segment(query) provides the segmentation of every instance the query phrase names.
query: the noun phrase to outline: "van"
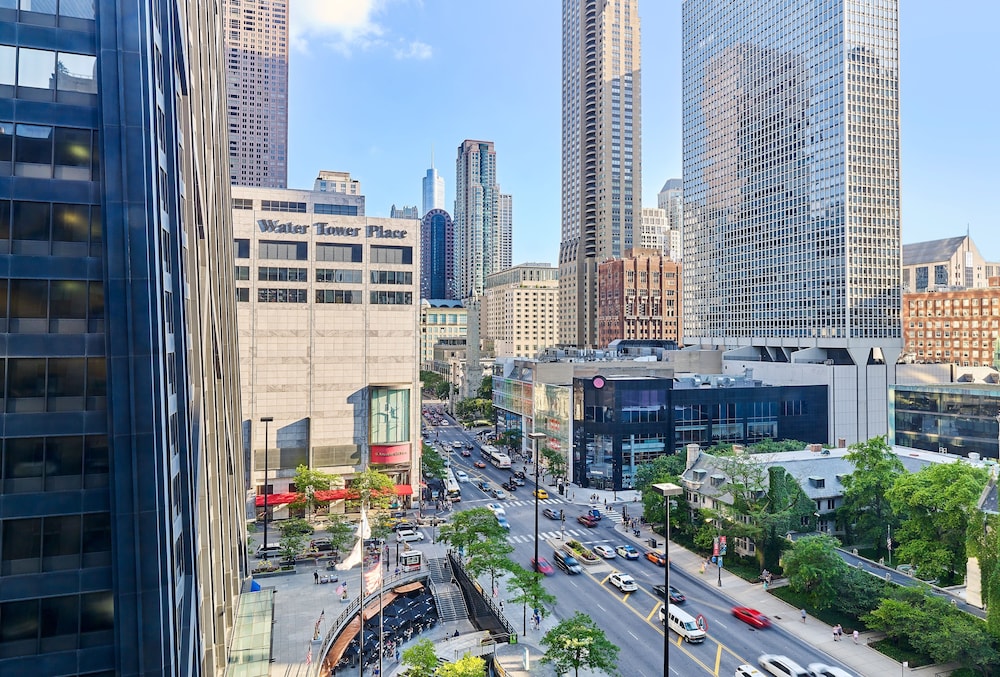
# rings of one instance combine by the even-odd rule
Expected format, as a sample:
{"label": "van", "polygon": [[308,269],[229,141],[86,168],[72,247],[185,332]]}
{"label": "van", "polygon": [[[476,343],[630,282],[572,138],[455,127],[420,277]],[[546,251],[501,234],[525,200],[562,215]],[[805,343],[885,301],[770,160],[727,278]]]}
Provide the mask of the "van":
{"label": "van", "polygon": [[467,473],[461,470],[456,470],[455,475],[456,481],[461,482],[469,482],[469,477]]}
{"label": "van", "polygon": [[764,654],[758,657],[758,662],[759,666],[776,677],[811,677],[811,673],[800,665],[796,663],[786,656],[780,655]]}
{"label": "van", "polygon": [[692,643],[699,643],[704,641],[707,635],[705,631],[699,627],[697,623],[693,617],[674,604],[668,605],[667,621],[667,625],[687,642]]}
{"label": "van", "polygon": [[282,551],[282,547],[277,543],[259,544],[255,555],[259,558],[263,558],[279,556]]}
{"label": "van", "polygon": [[577,560],[567,553],[556,549],[553,553],[553,560],[556,566],[568,574],[573,575],[582,573],[582,568]]}

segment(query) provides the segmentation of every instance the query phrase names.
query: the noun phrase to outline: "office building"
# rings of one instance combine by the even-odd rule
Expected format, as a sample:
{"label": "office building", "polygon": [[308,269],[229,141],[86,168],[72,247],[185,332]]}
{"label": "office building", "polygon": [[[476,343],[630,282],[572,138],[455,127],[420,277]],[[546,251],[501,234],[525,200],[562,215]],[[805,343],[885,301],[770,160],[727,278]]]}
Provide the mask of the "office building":
{"label": "office building", "polygon": [[902,245],[902,276],[903,292],[922,292],[938,290],[983,288],[989,286],[989,277],[1000,276],[1000,263],[990,263],[983,258],[971,237],[967,235]]}
{"label": "office building", "polygon": [[512,197],[501,193],[497,178],[497,160],[494,144],[490,141],[465,140],[458,148],[456,164],[456,192],[454,216],[456,243],[458,297],[463,299],[482,296],[486,275],[511,267],[512,258]]}
{"label": "office building", "polygon": [[903,294],[904,360],[917,363],[948,363],[963,367],[1000,367],[1000,278],[994,276],[989,287]]}
{"label": "office building", "polygon": [[598,341],[603,348],[618,340],[666,340],[679,343],[681,336],[681,301],[679,285],[681,266],[668,258],[659,250],[640,250],[630,250],[625,257],[602,262],[598,267],[598,282],[599,302],[598,307]]}
{"label": "office building", "polygon": [[434,209],[445,210],[445,183],[443,178],[438,173],[435,167],[428,168],[426,175],[422,180],[422,208],[421,215],[425,215],[430,211]]}
{"label": "office building", "polygon": [[[358,197],[336,192],[233,187],[233,193],[241,208],[234,209],[235,267],[242,395],[247,453],[252,456],[252,484],[261,501],[268,467],[270,493],[287,493],[298,465],[340,475],[346,482],[367,463],[373,465],[396,480],[397,490],[407,504],[417,479],[420,446],[418,360],[420,225],[418,221],[338,214],[342,204]],[[276,518],[287,516],[287,501],[277,498],[273,513]],[[261,417],[273,417],[267,440]],[[275,204],[287,213],[275,213]]]}
{"label": "office building", "polygon": [[641,209],[641,152],[640,21],[637,0],[563,0],[562,24],[562,143],[561,240],[559,258],[559,343],[582,348],[598,348],[597,301],[597,266],[601,261],[622,256],[633,247],[633,232],[639,225]]}
{"label": "office building", "polygon": [[899,40],[898,0],[874,0],[860,4],[837,0],[795,9],[757,0],[733,6],[708,0],[687,0],[683,5],[683,121],[684,213],[683,324],[685,344],[720,346],[733,351],[726,368],[739,372],[751,367],[770,383],[807,382],[805,364],[832,367],[809,372],[810,382],[837,383],[833,416],[835,434],[851,443],[887,433],[884,395],[902,346],[900,316]]}
{"label": "office building", "polygon": [[667,180],[657,195],[657,201],[658,207],[666,212],[666,222],[670,240],[664,243],[667,248],[666,251],[673,260],[680,262],[683,258],[682,241],[683,219],[683,179],[672,178]]}
{"label": "office building", "polygon": [[[447,341],[452,345],[461,345],[463,360],[465,355],[468,313],[459,300],[421,298],[420,303],[420,370],[438,371],[434,364],[436,347]],[[446,368],[439,372],[447,376],[449,370]]]}
{"label": "office building", "polygon": [[1000,386],[994,378],[992,383],[953,382],[947,383],[892,385],[889,390],[890,424],[890,443],[928,451],[961,456],[974,460],[987,459],[1000,460],[997,417],[1000,410]]}
{"label": "office building", "polygon": [[418,208],[415,206],[405,206],[397,207],[393,204],[390,210],[390,218],[407,219],[419,219],[418,212]]}
{"label": "office building", "polygon": [[221,6],[226,52],[226,102],[229,129],[230,181],[233,185],[285,188],[287,180],[288,121],[288,0],[222,0]]}
{"label": "office building", "polygon": [[425,213],[421,221],[420,231],[421,245],[420,278],[420,295],[422,299],[457,299],[455,226],[451,216],[444,209],[433,209]]}
{"label": "office building", "polygon": [[0,675],[164,676],[214,675],[224,668],[242,581],[247,576],[245,481],[241,453],[225,107],[224,53],[214,4],[198,0],[155,3],[106,0],[95,2],[4,3],[0,9],[0,149],[0,248],[5,264],[2,278],[5,388],[0,499]]}
{"label": "office building", "polygon": [[328,170],[320,170],[314,182],[313,190],[319,192],[339,193],[352,196],[363,196],[361,185],[359,180],[352,178],[349,172],[345,172]]}
{"label": "office building", "polygon": [[670,232],[667,223],[667,214],[665,210],[653,207],[643,207],[641,213],[640,223],[635,237],[636,249],[655,250],[665,255],[669,254],[670,240]]}
{"label": "office building", "polygon": [[496,357],[535,356],[540,350],[557,345],[556,315],[558,296],[558,269],[549,264],[537,263],[524,263],[487,276],[482,311],[485,329],[484,338],[493,342],[493,352]]}

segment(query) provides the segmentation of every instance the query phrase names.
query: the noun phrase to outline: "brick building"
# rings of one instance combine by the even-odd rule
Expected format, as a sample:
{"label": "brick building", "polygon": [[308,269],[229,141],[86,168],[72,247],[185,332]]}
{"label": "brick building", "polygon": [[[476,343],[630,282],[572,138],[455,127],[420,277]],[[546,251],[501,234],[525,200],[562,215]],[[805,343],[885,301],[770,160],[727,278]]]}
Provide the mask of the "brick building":
{"label": "brick building", "polygon": [[1000,277],[990,277],[988,287],[949,291],[907,293],[903,295],[904,354],[909,361],[921,363],[949,363],[959,366],[988,367],[997,365],[997,341],[1000,330]]}
{"label": "brick building", "polygon": [[606,261],[598,265],[598,342],[602,347],[617,339],[660,339],[681,342],[681,299],[679,291],[681,264],[672,260],[656,250],[631,249],[624,258]]}

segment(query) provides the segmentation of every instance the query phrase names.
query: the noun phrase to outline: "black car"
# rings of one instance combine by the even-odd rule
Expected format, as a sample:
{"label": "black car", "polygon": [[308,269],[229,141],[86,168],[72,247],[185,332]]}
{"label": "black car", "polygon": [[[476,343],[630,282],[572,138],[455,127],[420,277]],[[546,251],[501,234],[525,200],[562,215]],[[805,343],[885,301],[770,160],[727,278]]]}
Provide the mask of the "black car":
{"label": "black car", "polygon": [[485,492],[490,493],[490,486],[489,482],[485,481],[480,481],[475,485],[480,489]]}
{"label": "black car", "polygon": [[[686,597],[678,590],[674,586],[670,586],[670,603],[676,605],[684,603],[686,601]],[[664,594],[665,588],[662,584],[653,586],[653,592],[662,598],[666,596]]]}
{"label": "black car", "polygon": [[310,548],[317,552],[327,552],[333,550],[332,541],[328,538],[318,538],[310,541]]}
{"label": "black car", "polygon": [[517,489],[517,485],[512,479],[506,483],[501,484],[501,487],[511,492],[515,492]]}
{"label": "black car", "polygon": [[513,472],[514,477],[523,480],[527,479],[526,478],[525,473],[521,471],[517,470]]}
{"label": "black car", "polygon": [[525,479],[515,474],[511,476],[510,481],[511,484],[515,484],[518,486],[525,486]]}

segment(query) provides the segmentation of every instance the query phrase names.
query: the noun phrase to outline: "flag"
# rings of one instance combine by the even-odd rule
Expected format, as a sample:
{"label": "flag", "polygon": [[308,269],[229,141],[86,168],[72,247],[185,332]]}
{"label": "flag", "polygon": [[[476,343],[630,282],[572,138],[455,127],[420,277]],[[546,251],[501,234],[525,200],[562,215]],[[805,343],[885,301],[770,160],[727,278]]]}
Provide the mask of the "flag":
{"label": "flag", "polygon": [[380,561],[378,556],[374,556],[369,560],[367,569],[364,574],[364,590],[367,592],[372,592],[376,590],[380,587],[382,579],[382,570],[380,566]]}
{"label": "flag", "polygon": [[362,517],[359,530],[359,538],[349,554],[345,559],[335,567],[339,570],[348,570],[362,563],[363,559],[363,541],[371,537],[371,530],[368,521],[366,511],[362,510]]}
{"label": "flag", "polygon": [[306,658],[305,661],[306,665],[311,665],[312,661],[312,653],[311,646],[310,646],[307,652]]}

